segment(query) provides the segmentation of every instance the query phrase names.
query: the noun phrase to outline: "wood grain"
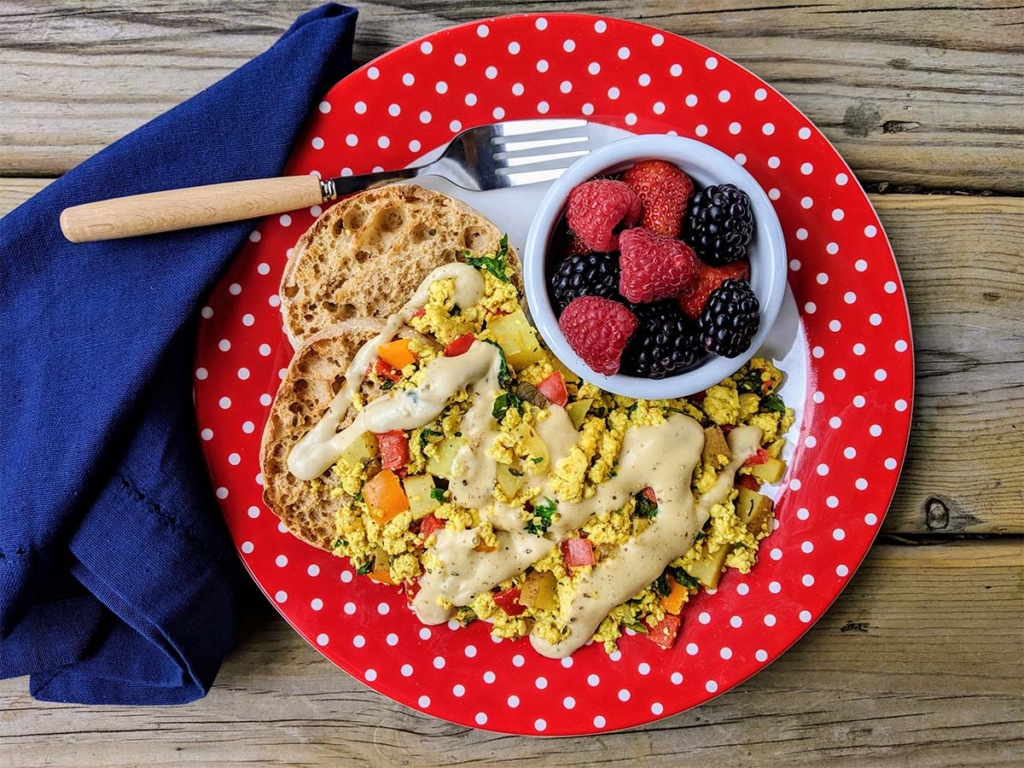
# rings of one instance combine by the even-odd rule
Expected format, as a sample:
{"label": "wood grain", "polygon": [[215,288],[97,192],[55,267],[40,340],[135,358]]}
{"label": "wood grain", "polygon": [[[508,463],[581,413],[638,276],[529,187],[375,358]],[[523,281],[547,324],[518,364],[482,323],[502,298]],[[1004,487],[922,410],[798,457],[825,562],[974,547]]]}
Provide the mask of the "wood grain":
{"label": "wood grain", "polygon": [[823,758],[840,765],[1012,765],[1024,758],[1024,663],[1018,650],[1024,622],[1019,608],[1024,597],[1024,554],[1019,542],[965,542],[938,546],[877,545],[849,589],[809,633],[772,666],[743,685],[704,706],[641,729],[596,737],[549,740],[502,736],[452,725],[411,711],[367,689],[330,665],[263,603],[248,615],[241,642],[227,661],[209,697],[189,706],[164,708],[82,707],[35,702],[25,692],[25,679],[0,681],[0,766],[198,765],[216,762],[320,766],[373,766],[520,765],[585,766],[643,761],[644,766],[709,765],[820,765]]}
{"label": "wood grain", "polygon": [[[557,4],[517,1],[476,4],[361,2],[356,58],[364,62],[407,40],[460,22],[503,13],[568,11],[607,14],[643,21],[692,38],[740,62],[777,87],[825,131],[865,184],[918,189],[951,188],[1021,193],[1024,174],[1024,141],[1020,128],[1024,89],[1020,31],[1024,16],[1020,3],[989,0],[943,4],[920,0],[880,0],[867,6],[859,0],[793,0],[788,3],[645,0],[627,8],[593,0]],[[199,0],[132,2],[125,0],[0,0],[0,175],[56,176],[141,124],[211,84],[269,46],[298,13],[309,8],[307,0],[236,0],[215,4]]]}
{"label": "wood grain", "polygon": [[[916,399],[912,435],[905,471],[883,530],[898,535],[1024,533],[1024,474],[1019,467],[1024,451],[1024,429],[1020,427],[1024,406],[1024,297],[1024,200],[1017,198],[893,195],[872,196],[897,255],[911,309],[917,366]],[[41,179],[0,180],[0,216],[47,182]]]}

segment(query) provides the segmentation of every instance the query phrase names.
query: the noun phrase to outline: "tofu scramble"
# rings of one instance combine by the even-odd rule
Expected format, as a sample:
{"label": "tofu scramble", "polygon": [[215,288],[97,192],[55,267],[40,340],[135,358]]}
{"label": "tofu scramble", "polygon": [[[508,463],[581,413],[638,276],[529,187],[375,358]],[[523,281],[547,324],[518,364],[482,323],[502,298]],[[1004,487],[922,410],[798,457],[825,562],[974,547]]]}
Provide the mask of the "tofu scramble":
{"label": "tofu scramble", "polygon": [[[730,378],[691,398],[650,401],[611,395],[577,378],[544,348],[524,314],[516,287],[506,278],[504,247],[498,254],[436,269],[380,336],[359,351],[327,416],[293,449],[288,468],[315,494],[343,502],[335,522],[334,555],[348,557],[359,574],[403,589],[415,613],[426,623],[489,621],[497,638],[526,637],[544,655],[561,658],[593,639],[612,652],[625,629],[641,633],[666,649],[675,644],[685,603],[702,588],[714,588],[727,568],[746,573],[755,564],[759,542],[773,530],[773,504],[758,489],[781,479],[786,467],[781,454],[794,415],[777,394],[783,374],[767,360],[754,359]],[[363,403],[360,381],[371,381],[388,394]],[[340,430],[341,415],[351,407],[357,414],[351,425]],[[404,324],[407,336],[393,340]]]}

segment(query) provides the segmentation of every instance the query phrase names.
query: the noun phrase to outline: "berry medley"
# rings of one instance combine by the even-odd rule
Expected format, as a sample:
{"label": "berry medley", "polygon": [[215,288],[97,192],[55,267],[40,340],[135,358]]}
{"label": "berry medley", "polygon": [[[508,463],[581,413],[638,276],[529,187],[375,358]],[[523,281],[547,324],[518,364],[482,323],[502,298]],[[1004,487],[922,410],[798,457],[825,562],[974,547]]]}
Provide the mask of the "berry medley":
{"label": "berry medley", "polygon": [[617,373],[655,379],[676,375],[699,365],[710,354],[736,358],[748,349],[760,325],[760,303],[751,287],[747,250],[756,227],[748,194],[731,184],[713,185],[695,191],[693,181],[680,168],[663,160],[642,160],[615,178],[596,178],[578,185],[569,193],[564,222],[550,249],[556,267],[549,277],[549,288],[561,329],[571,348],[596,372],[606,375]]}

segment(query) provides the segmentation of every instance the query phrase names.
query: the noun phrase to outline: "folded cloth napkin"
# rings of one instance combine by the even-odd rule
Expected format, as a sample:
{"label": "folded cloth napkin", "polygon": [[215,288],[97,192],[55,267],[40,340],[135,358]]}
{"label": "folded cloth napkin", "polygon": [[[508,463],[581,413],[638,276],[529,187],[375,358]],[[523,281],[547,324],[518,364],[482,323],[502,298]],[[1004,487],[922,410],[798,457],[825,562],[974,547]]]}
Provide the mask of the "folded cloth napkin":
{"label": "folded cloth napkin", "polygon": [[350,66],[356,10],[330,3],[300,17],[270,50],[202,93],[132,133],[62,177],[0,221],[0,539],[0,678],[30,674],[30,692],[38,699],[82,703],[169,704],[189,702],[206,694],[235,636],[240,567],[213,498],[199,449],[190,390],[196,308],[253,226],[244,222],[159,236],[77,245],[64,240],[57,221],[62,208],[109,197],[279,174],[309,111]]}

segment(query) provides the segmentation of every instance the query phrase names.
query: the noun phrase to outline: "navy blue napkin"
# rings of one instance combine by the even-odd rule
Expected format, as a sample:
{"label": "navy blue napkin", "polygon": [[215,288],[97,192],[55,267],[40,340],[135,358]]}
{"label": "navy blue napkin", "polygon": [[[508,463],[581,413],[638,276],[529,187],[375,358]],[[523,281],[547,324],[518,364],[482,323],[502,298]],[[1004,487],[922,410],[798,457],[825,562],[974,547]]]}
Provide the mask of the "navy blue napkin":
{"label": "navy blue napkin", "polygon": [[253,225],[242,223],[158,236],[76,245],[64,240],[57,221],[62,208],[109,197],[279,174],[308,114],[328,88],[349,71],[356,10],[330,3],[300,17],[270,50],[202,93],[132,133],[65,175],[0,221],[0,678],[30,674],[30,693],[38,699],[82,703],[171,704],[191,701],[206,694],[235,636],[240,567],[216,505],[200,453],[190,390],[196,309]]}

